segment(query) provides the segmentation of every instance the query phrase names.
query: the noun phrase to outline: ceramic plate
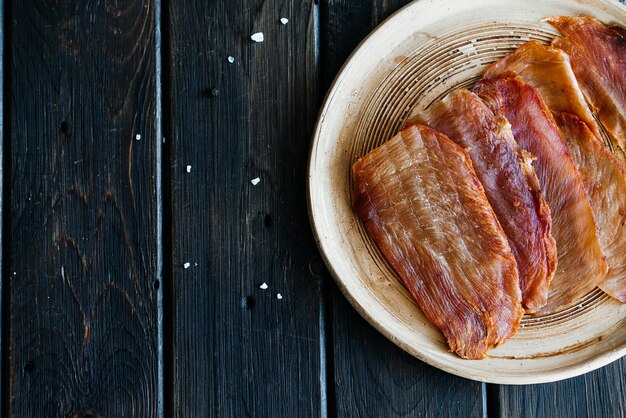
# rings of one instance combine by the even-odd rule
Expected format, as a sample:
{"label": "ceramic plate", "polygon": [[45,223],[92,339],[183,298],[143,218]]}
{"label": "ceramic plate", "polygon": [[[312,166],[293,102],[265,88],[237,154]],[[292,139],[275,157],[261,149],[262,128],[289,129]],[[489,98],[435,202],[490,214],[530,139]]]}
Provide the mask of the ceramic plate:
{"label": "ceramic plate", "polygon": [[626,8],[615,1],[527,0],[420,0],[398,11],[365,39],[342,68],[326,98],[314,134],[309,162],[308,193],[310,215],[317,242],[328,267],[345,295],[362,316],[398,346],[425,362],[451,373],[475,380],[507,384],[526,384],[554,381],[586,373],[620,358],[626,354],[626,305],[618,303],[597,289],[588,294],[575,307],[543,317],[525,317],[517,334],[499,347],[490,351],[490,357],[480,361],[464,360],[449,352],[443,335],[429,323],[351,210],[352,181],[351,166],[355,160],[381,144],[395,134],[413,109],[426,107],[452,90],[472,85],[486,67],[529,39],[536,39],[547,43],[559,32],[540,21],[545,16],[591,14],[606,23],[617,23],[626,26]]}

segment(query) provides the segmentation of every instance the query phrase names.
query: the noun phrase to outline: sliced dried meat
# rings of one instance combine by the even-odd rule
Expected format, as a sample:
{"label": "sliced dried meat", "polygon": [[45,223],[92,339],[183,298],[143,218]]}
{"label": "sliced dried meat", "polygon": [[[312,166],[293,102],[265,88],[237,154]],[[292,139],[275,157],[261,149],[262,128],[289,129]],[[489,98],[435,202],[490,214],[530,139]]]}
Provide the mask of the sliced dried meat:
{"label": "sliced dried meat", "polygon": [[520,148],[513,138],[509,123],[504,119],[495,117],[478,96],[466,89],[457,89],[430,108],[411,119],[424,124],[441,132],[466,150],[472,161],[473,167],[484,188],[487,197],[507,237],[518,266],[523,304],[528,312],[534,312],[547,302],[548,288],[556,267],[557,258],[555,242],[551,234],[551,220],[550,211],[543,197],[543,191],[532,165],[532,157]]}
{"label": "sliced dried meat", "polygon": [[472,168],[471,162],[464,150],[440,133],[423,125],[412,125],[352,165],[355,188],[354,210],[371,236],[430,321],[442,331],[452,351],[466,359],[483,359],[490,348],[499,345],[517,330],[523,313],[516,264],[507,240]]}
{"label": "sliced dried meat", "polygon": [[499,77],[508,74],[516,74],[523,78],[525,82],[537,89],[548,108],[554,112],[568,112],[576,115],[587,124],[594,134],[600,137],[599,129],[579,86],[571,66],[569,56],[561,49],[542,44],[535,39],[522,45],[516,50],[491,66],[485,73],[483,78],[488,79]]}
{"label": "sliced dried meat", "polygon": [[480,81],[473,89],[495,114],[505,116],[511,124],[514,137],[520,146],[536,156],[535,168],[546,193],[546,200],[551,210],[552,220],[552,232],[557,244],[558,267],[550,286],[548,301],[538,313],[547,314],[569,307],[599,284],[606,277],[607,267],[596,234],[596,226],[583,183],[558,129],[551,113],[536,90],[518,77],[506,77]]}
{"label": "sliced dried meat", "polygon": [[606,259],[608,270],[606,278],[599,285],[604,291],[622,302],[626,302],[626,229],[625,225],[626,207],[626,165],[609,151],[601,141],[601,136],[571,67],[569,56],[560,49],[545,45],[535,41],[530,41],[489,68],[484,77],[490,78],[512,73],[518,74],[529,84],[536,88],[553,114],[585,187],[596,224],[598,241]]}
{"label": "sliced dried meat", "polygon": [[557,16],[545,20],[561,31],[565,38],[555,38],[553,45],[562,49],[569,54],[574,72],[585,96],[600,121],[614,142],[624,151],[626,146],[626,35],[624,29],[617,26],[607,26],[593,17],[579,17]]}
{"label": "sliced dried meat", "polygon": [[608,268],[607,277],[598,285],[603,291],[626,304],[626,167],[623,162],[610,152],[589,129],[587,125],[574,115],[565,113],[556,114],[557,123],[561,129],[569,150],[582,178],[594,215],[598,231],[598,239],[607,262]]}

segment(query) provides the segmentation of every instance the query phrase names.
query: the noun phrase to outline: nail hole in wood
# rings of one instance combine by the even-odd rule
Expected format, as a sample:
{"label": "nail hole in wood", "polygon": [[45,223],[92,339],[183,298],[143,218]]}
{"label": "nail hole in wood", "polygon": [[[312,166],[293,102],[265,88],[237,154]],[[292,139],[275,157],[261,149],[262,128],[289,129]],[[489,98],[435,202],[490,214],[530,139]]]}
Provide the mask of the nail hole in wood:
{"label": "nail hole in wood", "polygon": [[34,365],[33,363],[29,361],[24,364],[24,371],[29,374],[33,372],[34,370]]}
{"label": "nail hole in wood", "polygon": [[158,280],[154,280],[153,285],[154,289],[158,289],[157,290],[160,288],[160,281]]}
{"label": "nail hole in wood", "polygon": [[272,222],[273,222],[272,218],[270,214],[265,214],[264,219],[264,224],[266,228],[270,228],[272,226]]}
{"label": "nail hole in wood", "polygon": [[320,277],[324,275],[325,270],[325,266],[322,260],[319,256],[316,255],[310,260],[309,265],[309,270],[313,277]]}
{"label": "nail hole in wood", "polygon": [[209,89],[205,89],[202,93],[202,96],[206,98],[211,98],[219,96],[220,91],[216,88],[207,88]]}
{"label": "nail hole in wood", "polygon": [[60,125],[60,131],[64,134],[68,134],[69,130],[69,125],[67,121],[62,121]]}
{"label": "nail hole in wood", "polygon": [[249,296],[244,296],[246,297],[242,298],[242,307],[246,309],[246,310],[250,310],[254,308],[255,302],[253,297]]}

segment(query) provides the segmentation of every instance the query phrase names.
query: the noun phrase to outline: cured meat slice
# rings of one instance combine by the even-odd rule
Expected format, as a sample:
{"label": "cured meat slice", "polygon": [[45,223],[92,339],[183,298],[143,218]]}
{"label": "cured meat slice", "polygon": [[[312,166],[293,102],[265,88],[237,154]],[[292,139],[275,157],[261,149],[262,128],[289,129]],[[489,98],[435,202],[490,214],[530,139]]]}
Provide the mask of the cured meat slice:
{"label": "cured meat slice", "polygon": [[511,73],[519,75],[526,82],[538,90],[548,108],[554,112],[568,112],[576,115],[585,122],[596,136],[600,137],[598,126],[586,102],[571,66],[569,56],[561,49],[542,44],[535,39],[522,45],[516,50],[491,66],[485,73],[483,77],[487,79],[495,78]]}
{"label": "cured meat slice", "polygon": [[498,345],[516,332],[523,314],[516,264],[505,235],[485,196],[483,189],[464,150],[440,133],[424,125],[411,125],[381,146],[360,159],[352,166],[355,186],[354,209],[368,232],[402,280],[428,319],[443,332],[451,350],[465,359],[483,359],[490,348]]}
{"label": "cured meat slice", "polygon": [[553,45],[562,49],[570,55],[573,69],[584,94],[598,118],[615,143],[619,145],[622,151],[626,150],[626,30],[617,26],[607,26],[593,17],[577,17],[557,16],[545,20],[561,31],[565,38],[555,38]]}
{"label": "cured meat slice", "polygon": [[544,45],[536,41],[530,41],[491,67],[484,76],[489,78],[509,73],[516,73],[539,91],[544,101],[552,111],[569,151],[582,179],[591,207],[596,224],[598,241],[606,259],[608,270],[606,278],[599,285],[604,291],[622,302],[626,302],[626,165],[609,151],[601,141],[595,121],[587,105],[571,67],[569,56],[560,49]]}
{"label": "cured meat slice", "polygon": [[597,239],[596,228],[591,209],[582,181],[558,129],[551,113],[535,89],[526,83],[519,77],[506,77],[480,81],[473,89],[496,115],[505,116],[510,122],[515,139],[521,147],[529,151],[537,157],[535,166],[539,179],[545,190],[552,217],[552,232],[557,244],[558,260],[558,267],[549,290],[548,303],[537,312],[543,314],[551,313],[569,307],[600,283],[606,275],[607,267]]}
{"label": "cured meat slice", "polygon": [[601,143],[589,129],[587,125],[574,115],[563,113],[556,115],[557,123],[561,129],[571,155],[579,171],[587,192],[598,230],[598,239],[607,262],[608,270],[606,278],[598,286],[614,298],[626,304],[626,166]]}
{"label": "cured meat slice", "polygon": [[457,89],[424,112],[416,116],[413,120],[427,125],[441,132],[466,150],[470,157],[475,171],[484,188],[487,197],[507,237],[519,269],[522,303],[528,312],[534,312],[547,302],[549,283],[553,276],[557,260],[555,241],[551,234],[551,220],[550,211],[543,197],[543,192],[532,164],[532,156],[520,148],[513,138],[510,126],[506,119],[497,118],[475,94],[465,89]]}

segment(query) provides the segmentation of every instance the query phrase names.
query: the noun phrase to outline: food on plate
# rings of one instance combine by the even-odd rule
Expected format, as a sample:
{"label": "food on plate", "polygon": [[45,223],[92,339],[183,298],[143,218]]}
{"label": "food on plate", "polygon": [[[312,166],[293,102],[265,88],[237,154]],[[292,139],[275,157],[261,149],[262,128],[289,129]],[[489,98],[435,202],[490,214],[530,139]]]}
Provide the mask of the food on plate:
{"label": "food on plate", "polygon": [[585,96],[599,120],[614,142],[621,148],[622,152],[626,150],[626,30],[618,26],[607,26],[596,19],[588,16],[580,17],[556,16],[545,20],[561,31],[564,37],[554,38],[553,45],[565,51],[570,56],[574,72]]}
{"label": "food on plate", "polygon": [[596,234],[596,226],[590,204],[581,178],[562,138],[553,116],[536,90],[517,76],[509,76],[501,78],[483,80],[476,84],[473,89],[496,115],[504,117],[510,122],[515,140],[523,148],[537,157],[534,165],[541,183],[544,188],[552,217],[552,233],[556,241],[558,258],[558,268],[550,285],[548,301],[537,313],[546,314],[569,307],[598,285],[606,277],[607,267]]}
{"label": "food on plate", "polygon": [[470,157],[475,171],[485,191],[486,196],[506,235],[517,263],[523,305],[528,313],[536,311],[547,302],[549,284],[554,274],[557,261],[555,242],[552,236],[550,211],[543,197],[543,191],[532,164],[532,156],[520,148],[515,141],[509,124],[506,119],[496,117],[481,100],[478,96],[466,89],[458,89],[447,95],[444,99],[412,118],[412,121],[425,124],[441,132],[464,149]]}
{"label": "food on plate", "polygon": [[606,293],[626,304],[626,167],[623,162],[610,152],[578,117],[567,113],[556,114],[557,122],[561,129],[571,155],[577,167],[585,186],[597,226],[597,235],[608,266],[608,272],[606,278],[598,286]]}
{"label": "food on plate", "polygon": [[[429,320],[442,331],[451,350],[466,359],[480,359],[516,332],[524,312],[534,315],[548,315],[571,307],[597,286],[617,300],[626,303],[626,135],[626,30],[618,26],[607,26],[592,17],[557,17],[544,19],[563,33],[548,46],[532,39],[491,66],[471,89],[458,89],[410,116],[403,131],[352,165],[355,188],[353,207],[358,217]],[[616,149],[603,143],[602,132],[607,132]]]}
{"label": "food on plate", "polygon": [[355,188],[354,209],[368,232],[402,280],[428,319],[443,332],[451,351],[466,359],[480,359],[485,357],[489,349],[500,344],[516,332],[523,315],[516,263],[507,239],[487,199],[466,152],[444,135],[424,125],[413,125],[406,128],[391,139],[353,164],[353,175]]}
{"label": "food on plate", "polygon": [[548,108],[554,112],[568,112],[576,115],[587,124],[593,133],[600,137],[599,129],[580,88],[570,64],[570,57],[561,49],[542,44],[535,39],[522,45],[512,53],[506,56],[488,68],[483,77],[487,79],[495,78],[511,73],[519,75],[527,83],[537,89]]}
{"label": "food on plate", "polygon": [[545,45],[531,40],[489,68],[485,75],[486,79],[510,73],[516,73],[539,91],[547,106],[552,110],[565,142],[582,179],[591,207],[596,224],[598,241],[605,256],[608,267],[608,274],[599,287],[618,300],[626,303],[626,166],[603,144],[595,121],[588,107],[570,64],[569,56],[560,49]]}

